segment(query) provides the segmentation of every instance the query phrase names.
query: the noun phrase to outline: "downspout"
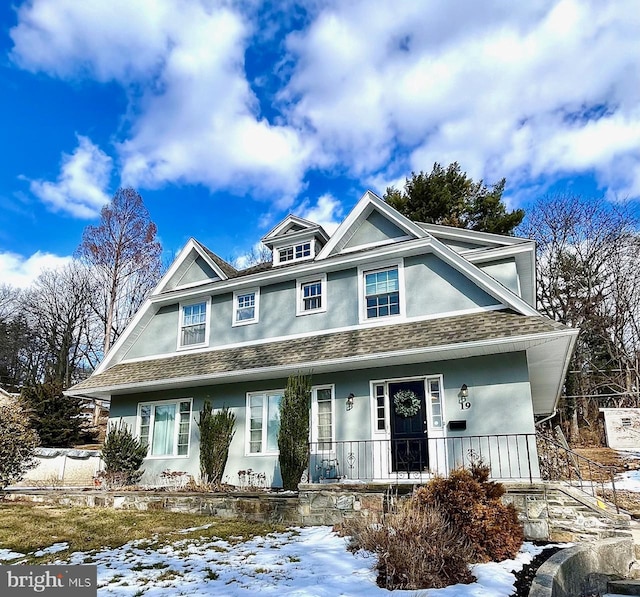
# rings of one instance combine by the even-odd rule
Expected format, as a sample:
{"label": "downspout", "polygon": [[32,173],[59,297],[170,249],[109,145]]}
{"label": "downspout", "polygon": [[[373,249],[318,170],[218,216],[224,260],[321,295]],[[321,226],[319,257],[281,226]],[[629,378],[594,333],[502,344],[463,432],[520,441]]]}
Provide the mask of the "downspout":
{"label": "downspout", "polygon": [[534,426],[537,427],[543,423],[551,419],[556,416],[557,412],[557,407],[554,407],[552,414],[536,422],[534,422]]}

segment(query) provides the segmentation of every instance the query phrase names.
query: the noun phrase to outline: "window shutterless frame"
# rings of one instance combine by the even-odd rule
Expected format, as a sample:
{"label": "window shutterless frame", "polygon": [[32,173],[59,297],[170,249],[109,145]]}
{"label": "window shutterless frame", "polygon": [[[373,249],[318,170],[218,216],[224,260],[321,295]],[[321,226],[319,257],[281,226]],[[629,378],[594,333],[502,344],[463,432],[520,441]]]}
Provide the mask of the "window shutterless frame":
{"label": "window shutterless frame", "polygon": [[332,383],[328,385],[313,386],[311,397],[311,423],[310,428],[312,451],[323,452],[334,450],[335,446],[335,387]]}
{"label": "window shutterless frame", "polygon": [[327,308],[327,278],[326,274],[319,274],[315,276],[310,276],[296,280],[296,316],[322,312],[326,312]]}
{"label": "window shutterless frame", "polygon": [[[190,444],[192,409],[192,398],[178,398],[174,400],[153,401],[138,403],[137,418],[137,437],[149,445],[147,457],[151,459],[172,458],[188,458],[190,450]],[[172,421],[169,417],[173,417]]]}
{"label": "window shutterless frame", "polygon": [[181,350],[208,346],[209,342],[211,298],[207,297],[208,298],[195,301],[181,302],[179,306],[178,336],[177,349]]}
{"label": "window shutterless frame", "polygon": [[260,288],[253,288],[244,290],[234,291],[233,295],[232,326],[239,326],[257,323],[259,322],[260,292]]}
{"label": "window shutterless frame", "polygon": [[245,456],[269,456],[278,454],[277,438],[280,425],[280,403],[284,394],[284,390],[271,390],[267,391],[247,393],[246,404],[246,427]]}
{"label": "window shutterless frame", "polygon": [[405,317],[405,290],[404,269],[402,260],[384,262],[367,266],[359,266],[358,273],[359,314],[360,323],[384,321],[388,319]]}

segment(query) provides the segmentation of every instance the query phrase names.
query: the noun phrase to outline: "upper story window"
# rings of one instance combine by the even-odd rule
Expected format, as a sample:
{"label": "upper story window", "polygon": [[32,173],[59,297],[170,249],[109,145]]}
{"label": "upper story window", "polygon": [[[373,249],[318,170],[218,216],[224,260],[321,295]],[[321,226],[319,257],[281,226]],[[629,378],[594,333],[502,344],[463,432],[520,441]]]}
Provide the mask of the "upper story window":
{"label": "upper story window", "polygon": [[397,315],[401,314],[399,267],[395,266],[374,271],[364,272],[364,285],[365,319],[373,319]]}
{"label": "upper story window", "polygon": [[312,249],[311,242],[307,241],[302,243],[278,249],[278,263],[281,263],[305,259],[312,256]]}
{"label": "upper story window", "polygon": [[208,316],[207,316],[209,301],[207,300],[195,303],[182,304],[181,309],[179,339],[179,347],[186,347],[205,346],[208,340]]}
{"label": "upper story window", "polygon": [[297,315],[301,315],[326,311],[327,289],[326,274],[321,275],[298,280],[297,285]]}
{"label": "upper story window", "polygon": [[164,401],[149,403],[141,403],[138,407],[138,414],[139,436],[141,441],[149,445],[148,456],[187,456],[189,449],[191,410],[191,399],[188,400]]}
{"label": "upper story window", "polygon": [[259,289],[249,289],[251,290],[235,291],[233,297],[233,326],[242,325],[258,322],[259,306]]}

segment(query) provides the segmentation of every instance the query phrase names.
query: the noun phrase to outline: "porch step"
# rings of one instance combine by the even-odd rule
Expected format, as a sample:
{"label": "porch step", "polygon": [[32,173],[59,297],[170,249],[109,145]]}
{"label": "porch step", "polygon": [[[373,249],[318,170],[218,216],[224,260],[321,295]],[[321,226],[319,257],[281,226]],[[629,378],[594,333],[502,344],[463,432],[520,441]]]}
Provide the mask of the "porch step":
{"label": "porch step", "polygon": [[619,580],[617,581],[609,581],[607,585],[607,590],[609,591],[609,595],[633,595],[640,596],[640,580]]}

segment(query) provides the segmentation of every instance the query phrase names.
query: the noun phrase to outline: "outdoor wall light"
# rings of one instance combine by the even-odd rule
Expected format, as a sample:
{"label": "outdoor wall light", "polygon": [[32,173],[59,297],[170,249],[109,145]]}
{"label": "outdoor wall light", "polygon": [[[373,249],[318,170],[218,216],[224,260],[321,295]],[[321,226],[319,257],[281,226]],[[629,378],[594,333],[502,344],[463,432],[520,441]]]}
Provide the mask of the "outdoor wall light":
{"label": "outdoor wall light", "polygon": [[354,397],[355,397],[353,393],[351,393],[347,396],[346,401],[346,408],[347,410],[351,410],[353,408],[354,402]]}
{"label": "outdoor wall light", "polygon": [[466,384],[462,384],[459,394],[459,402],[462,410],[466,410],[471,408],[471,404],[468,400],[468,394],[469,396],[468,387]]}

